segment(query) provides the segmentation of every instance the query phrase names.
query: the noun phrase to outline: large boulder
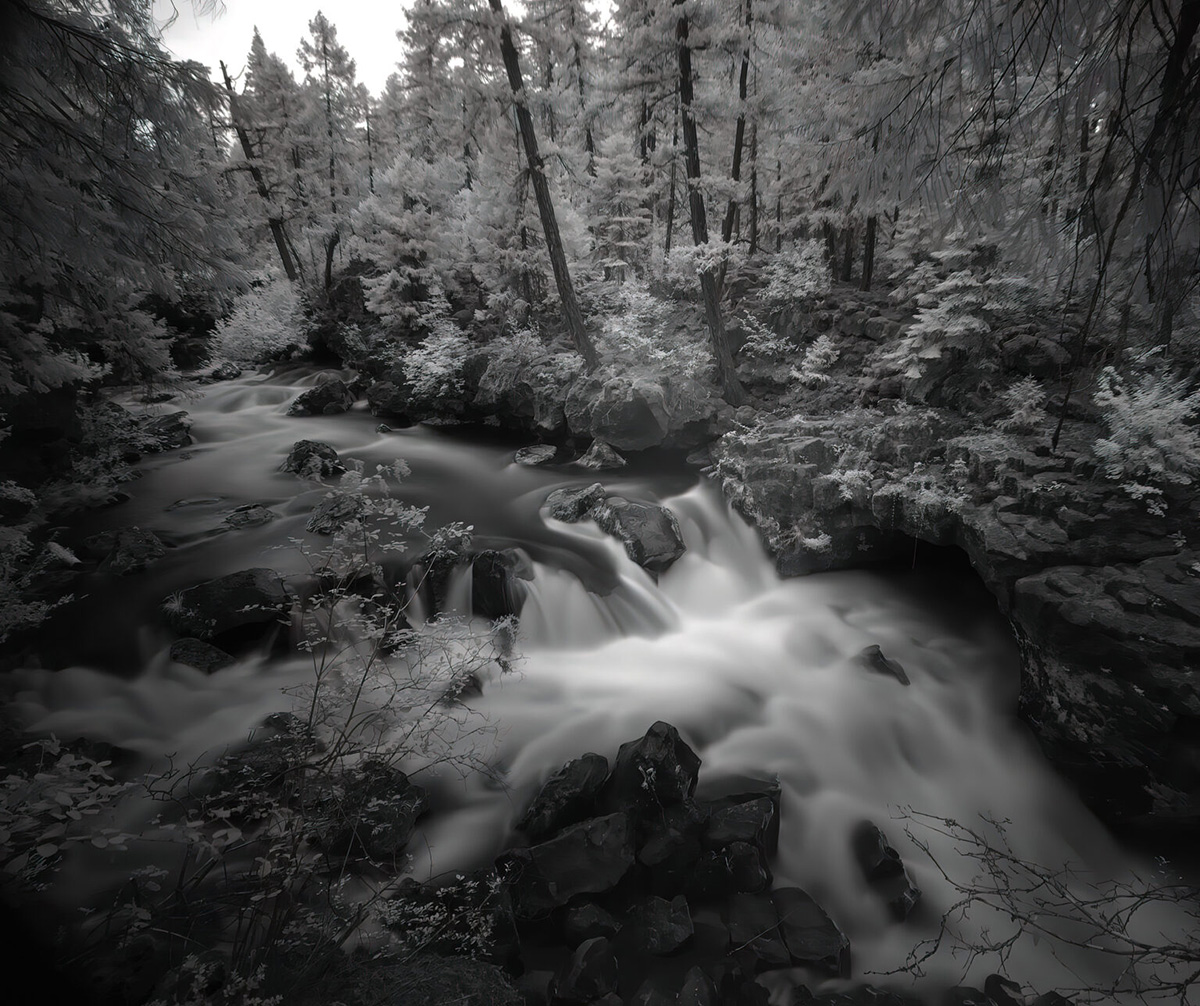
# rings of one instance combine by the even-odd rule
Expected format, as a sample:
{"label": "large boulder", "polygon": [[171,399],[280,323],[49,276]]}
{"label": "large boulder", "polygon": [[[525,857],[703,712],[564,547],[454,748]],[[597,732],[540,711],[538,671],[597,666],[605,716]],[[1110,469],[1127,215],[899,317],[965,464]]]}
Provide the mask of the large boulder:
{"label": "large boulder", "polygon": [[608,891],[618,883],[634,863],[633,832],[630,820],[625,813],[615,813],[603,817],[593,818],[567,828],[553,839],[527,849],[513,849],[503,858],[503,871],[509,880],[518,916],[528,918],[544,915],[579,894]]}
{"label": "large boulder", "polygon": [[338,378],[326,379],[299,395],[288,407],[287,414],[293,416],[332,415],[346,412],[353,403],[354,398],[346,384]]}
{"label": "large boulder", "polygon": [[659,573],[669,568],[686,550],[678,522],[670,510],[656,504],[632,501],[618,496],[611,496],[589,513],[602,529],[622,542],[630,559],[650,572]]}
{"label": "large boulder", "polygon": [[633,945],[643,952],[658,956],[670,955],[678,951],[692,939],[693,925],[687,901],[684,896],[679,895],[670,900],[654,896],[644,899],[633,906],[628,913],[622,937],[633,941]]}
{"label": "large boulder", "polygon": [[605,793],[606,806],[615,809],[632,809],[638,812],[659,812],[663,807],[682,803],[694,793],[701,760],[682,739],[675,727],[659,720],[651,726],[642,738],[622,744],[619,749]]}
{"label": "large boulder", "polygon": [[124,575],[142,570],[149,564],[166,554],[167,548],[153,532],[133,526],[92,536],[83,544],[87,553],[100,557],[99,570]]}
{"label": "large boulder", "polygon": [[551,988],[553,1001],[564,1006],[586,1006],[616,991],[618,980],[618,964],[609,941],[603,937],[597,937],[580,944],[555,975]]}
{"label": "large boulder", "polygon": [[584,519],[592,510],[603,502],[606,496],[606,491],[601,483],[597,482],[585,487],[566,487],[553,490],[546,499],[546,505],[549,515],[554,519],[568,523],[573,523]]}
{"label": "large boulder", "polygon": [[596,753],[587,753],[569,762],[547,780],[524,814],[517,826],[532,841],[541,841],[569,825],[580,822],[595,810],[597,800],[608,774],[608,760]]}
{"label": "large boulder", "polygon": [[519,449],[514,456],[514,463],[528,467],[536,467],[551,464],[556,457],[557,449],[553,444],[536,444]]}
{"label": "large boulder", "polygon": [[346,772],[310,812],[318,820],[328,822],[327,826],[314,835],[315,842],[333,856],[343,859],[365,858],[374,862],[394,865],[402,859],[418,818],[428,809],[428,799],[423,788],[410,782],[405,773],[382,761],[368,760]]}
{"label": "large boulder", "polygon": [[821,907],[805,892],[798,888],[781,888],[770,893],[779,921],[780,932],[787,947],[792,966],[807,967],[835,977],[848,977],[850,969],[850,942]]}
{"label": "large boulder", "polygon": [[142,430],[145,435],[143,446],[150,451],[164,451],[180,448],[193,442],[190,433],[192,422],[186,411],[179,411],[165,415],[152,417],[145,417],[142,421]]}
{"label": "large boulder", "polygon": [[885,901],[892,916],[898,921],[906,919],[921,898],[921,891],[911,882],[899,854],[888,842],[882,831],[870,821],[863,821],[853,831],[851,837],[852,850],[864,877],[874,892]]}
{"label": "large boulder", "polygon": [[526,555],[514,549],[500,550],[484,550],[473,554],[470,559],[472,573],[471,596],[472,613],[485,618],[496,619],[512,615],[519,615],[527,596],[528,590],[525,583],[533,578],[533,571]]}
{"label": "large boulder", "polygon": [[331,446],[323,442],[308,440],[301,440],[294,443],[287,457],[281,466],[282,470],[295,473],[304,477],[317,478],[335,477],[343,474],[346,470],[339,458],[338,452]]}
{"label": "large boulder", "polygon": [[621,469],[628,465],[626,461],[613,447],[602,440],[596,438],[584,454],[574,462],[579,467],[595,471],[604,471]]}
{"label": "large boulder", "polygon": [[305,526],[307,531],[325,535],[330,535],[339,531],[348,523],[359,518],[365,512],[365,503],[360,495],[348,492],[334,492],[322,499],[312,513]]}
{"label": "large boulder", "polygon": [[729,408],[708,389],[694,381],[665,375],[650,377],[616,376],[606,379],[595,374],[575,380],[565,401],[565,418],[572,434],[578,437],[590,436],[604,441],[619,450],[642,450],[657,446],[694,447],[711,440],[728,424]]}
{"label": "large boulder", "polygon": [[179,592],[164,601],[161,609],[169,625],[177,632],[207,640],[230,630],[257,624],[277,622],[287,613],[289,598],[281,577],[272,569],[257,567],[215,578]]}
{"label": "large boulder", "polygon": [[235,658],[224,651],[200,639],[188,637],[172,642],[169,651],[169,659],[209,674],[235,663]]}

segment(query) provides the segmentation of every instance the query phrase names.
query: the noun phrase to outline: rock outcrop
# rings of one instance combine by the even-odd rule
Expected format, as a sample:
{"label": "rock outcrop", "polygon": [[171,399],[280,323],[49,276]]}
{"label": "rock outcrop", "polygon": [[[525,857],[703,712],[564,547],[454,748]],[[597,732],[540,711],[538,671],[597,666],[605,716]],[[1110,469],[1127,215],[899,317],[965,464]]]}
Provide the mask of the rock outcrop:
{"label": "rock outcrop", "polygon": [[216,578],[183,590],[164,601],[161,610],[169,625],[179,633],[206,640],[241,627],[278,622],[288,609],[289,598],[281,578],[274,570],[259,567],[244,570]]}
{"label": "rock outcrop", "polygon": [[[1182,493],[1166,495],[1159,515],[1098,475],[1090,448],[1096,427],[1068,421],[1057,453],[1039,440],[966,432],[946,411],[885,409],[869,420],[860,412],[761,423],[753,433],[725,437],[714,446],[714,460],[733,503],[761,528],[781,571],[789,575],[920,555],[921,542],[961,548],[1012,624],[1024,659],[1020,706],[1052,762],[1081,787],[1083,795],[1101,815],[1116,825],[1200,828],[1200,671],[1200,554],[1179,530],[1195,505]],[[863,653],[863,664],[901,679],[904,670],[880,653]]]}

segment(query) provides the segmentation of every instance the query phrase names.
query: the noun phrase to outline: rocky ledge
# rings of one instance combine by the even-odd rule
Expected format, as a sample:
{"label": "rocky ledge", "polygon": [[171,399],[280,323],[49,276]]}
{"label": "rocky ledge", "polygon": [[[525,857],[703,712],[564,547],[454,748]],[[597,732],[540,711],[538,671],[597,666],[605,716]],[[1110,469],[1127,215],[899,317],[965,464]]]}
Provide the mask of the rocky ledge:
{"label": "rocky ledge", "polygon": [[717,473],[734,504],[761,529],[784,574],[853,567],[912,555],[916,541],[961,548],[1012,624],[1022,655],[1021,711],[1053,762],[1080,786],[1086,800],[1113,825],[1197,830],[1200,822],[1200,555],[1187,536],[1196,519],[1194,499],[1168,494],[1149,507],[1097,473],[1092,447],[1097,427],[1082,421],[1068,422],[1057,452],[1043,438],[971,432],[948,412],[886,402],[879,408],[769,420],[717,441],[712,451]]}

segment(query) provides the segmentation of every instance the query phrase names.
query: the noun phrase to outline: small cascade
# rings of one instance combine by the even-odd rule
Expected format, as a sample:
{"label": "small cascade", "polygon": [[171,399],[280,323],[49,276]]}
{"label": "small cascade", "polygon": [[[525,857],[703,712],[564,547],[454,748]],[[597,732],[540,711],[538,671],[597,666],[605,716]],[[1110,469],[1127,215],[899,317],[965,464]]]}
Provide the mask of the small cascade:
{"label": "small cascade", "polygon": [[[489,769],[437,776],[434,757],[410,766],[439,794],[439,813],[423,821],[416,875],[465,870],[488,862],[538,786],[566,761],[590,750],[609,756],[660,718],[674,724],[703,761],[701,779],[737,775],[778,778],[783,798],[776,880],[808,889],[852,938],[856,974],[897,968],[925,931],[916,924],[893,925],[855,868],[850,837],[861,820],[872,819],[901,851],[933,920],[956,900],[953,883],[970,883],[975,866],[939,836],[927,834],[938,868],[905,839],[905,815],[911,811],[964,821],[1005,819],[1014,851],[1053,870],[1070,862],[1101,877],[1127,876],[1137,868],[1046,764],[1016,717],[1017,654],[1010,631],[979,584],[850,571],[782,581],[754,533],[707,484],[680,493],[680,474],[618,475],[610,491],[663,503],[678,519],[687,552],[655,580],[591,521],[563,525],[538,511],[550,490],[591,480],[510,464],[511,451],[420,428],[379,434],[366,414],[288,418],[284,405],[318,377],[294,374],[226,381],[189,403],[197,449],[151,459],[126,504],[87,516],[81,535],[133,524],[160,531],[173,544],[168,556],[136,576],[88,579],[86,603],[65,610],[54,636],[73,649],[57,671],[30,668],[1,682],[12,705],[33,730],[105,740],[147,758],[191,759],[241,740],[266,715],[285,708],[313,682],[311,658],[240,654],[237,663],[208,675],[169,660],[158,607],[168,594],[217,575],[259,565],[290,572],[318,569],[329,540],[304,533],[306,514],[330,490],[278,470],[294,440],[321,440],[368,471],[401,457],[413,471],[395,491],[406,503],[429,508],[428,529],[453,520],[472,524],[483,549],[523,548],[532,570],[514,652],[496,660],[481,619],[470,619],[475,575],[467,564],[449,576],[444,607],[461,618],[437,620],[419,569],[410,570],[404,587],[421,658],[384,655],[362,695],[386,713],[390,686],[407,677],[430,695],[378,723],[402,737],[416,712],[438,711],[438,759]],[[1052,987],[1064,975],[1049,946],[1024,946],[1010,970],[1037,987]],[[279,518],[243,531],[221,526],[222,514],[248,502],[270,506]],[[910,685],[865,668],[859,654],[871,645],[904,667]],[[929,964],[931,973],[951,984],[963,977],[953,961]],[[983,915],[960,923],[966,939],[989,923]],[[465,665],[473,677],[471,689],[452,691]],[[171,510],[181,498],[215,501]],[[137,667],[139,638],[147,651]]]}

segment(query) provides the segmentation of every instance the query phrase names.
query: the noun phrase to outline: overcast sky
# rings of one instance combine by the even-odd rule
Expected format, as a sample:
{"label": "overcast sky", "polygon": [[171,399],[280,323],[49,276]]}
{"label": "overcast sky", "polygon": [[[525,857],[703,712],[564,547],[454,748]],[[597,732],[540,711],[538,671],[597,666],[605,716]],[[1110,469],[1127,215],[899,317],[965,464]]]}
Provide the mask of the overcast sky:
{"label": "overcast sky", "polygon": [[[198,14],[189,0],[176,0],[177,18],[164,34],[164,42],[177,58],[195,60],[209,66],[215,76],[219,74],[218,61],[224,60],[233,75],[243,71],[256,24],[269,52],[275,52],[291,66],[299,78],[303,75],[295,55],[301,38],[307,34],[307,22],[321,9],[338,30],[338,39],[356,61],[358,77],[374,94],[380,93],[388,76],[395,71],[401,50],[395,32],[404,25],[404,3],[399,0],[226,0],[224,12],[215,18],[212,14]],[[173,9],[170,0],[155,0],[154,9],[161,23]]]}

